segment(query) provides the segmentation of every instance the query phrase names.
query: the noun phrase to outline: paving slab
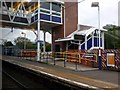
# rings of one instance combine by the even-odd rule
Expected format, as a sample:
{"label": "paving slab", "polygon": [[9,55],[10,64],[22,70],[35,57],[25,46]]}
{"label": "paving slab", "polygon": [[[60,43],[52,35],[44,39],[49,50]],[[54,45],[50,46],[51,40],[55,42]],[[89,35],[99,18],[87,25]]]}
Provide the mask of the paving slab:
{"label": "paving slab", "polygon": [[[1,59],[11,63],[18,65],[22,67],[28,68],[37,72],[46,74],[59,79],[64,80],[67,82],[74,83],[72,84],[80,85],[86,87],[97,89],[109,89],[113,90],[113,89],[118,90],[120,89],[119,87],[118,89],[120,83],[119,82],[119,78],[120,72],[112,71],[96,70],[94,70],[90,71],[92,70],[81,71],[77,71],[62,67],[57,65],[58,66],[56,66],[49,64],[34,62],[36,61],[23,60],[11,57],[9,57],[5,56]],[[114,88],[118,88],[117,89],[116,89]]]}

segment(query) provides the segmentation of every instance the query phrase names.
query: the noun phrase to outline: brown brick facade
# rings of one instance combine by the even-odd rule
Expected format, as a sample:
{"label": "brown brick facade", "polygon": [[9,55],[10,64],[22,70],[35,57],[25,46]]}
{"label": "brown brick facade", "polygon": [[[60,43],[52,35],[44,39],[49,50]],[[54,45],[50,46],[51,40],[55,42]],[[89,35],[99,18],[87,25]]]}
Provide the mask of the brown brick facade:
{"label": "brown brick facade", "polygon": [[65,23],[66,27],[66,36],[67,36],[76,30],[77,30],[78,20],[78,7],[77,2],[66,2],[65,5],[66,9],[65,10],[66,14],[66,18],[65,22],[66,24]]}
{"label": "brown brick facade", "polygon": [[[77,30],[78,20],[78,6],[77,2],[65,2],[65,26],[66,28],[65,31],[66,29],[65,36],[67,36],[76,30]],[[66,47],[64,42],[56,42],[54,41],[60,38],[64,38],[64,7],[63,10],[63,21],[62,19],[63,25],[52,28],[52,51],[59,51],[55,49],[57,48],[55,47],[60,47],[60,51],[65,51],[65,47]]]}

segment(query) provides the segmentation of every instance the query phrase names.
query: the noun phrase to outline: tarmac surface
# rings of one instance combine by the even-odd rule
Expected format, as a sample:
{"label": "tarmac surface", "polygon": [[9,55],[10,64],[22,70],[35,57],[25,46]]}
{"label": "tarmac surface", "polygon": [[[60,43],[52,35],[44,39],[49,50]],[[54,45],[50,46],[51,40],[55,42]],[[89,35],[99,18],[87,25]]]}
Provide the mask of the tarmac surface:
{"label": "tarmac surface", "polygon": [[73,67],[75,67],[74,65],[76,64],[68,63],[67,62],[66,67],[63,67],[63,64],[60,64],[64,62],[56,61],[56,65],[55,66],[51,63],[45,64],[47,63],[33,61],[27,60],[23,60],[19,58],[7,56],[3,56],[2,59],[3,60],[4,60],[13,64],[15,64],[19,66],[33,70],[39,73],[45,74],[58,79],[63,80],[70,83],[74,84],[78,86],[85,87],[91,89],[103,89],[107,90],[105,89],[116,90],[120,90],[120,80],[119,75],[120,77],[120,72],[104,70],[99,70],[96,68],[92,68],[81,65],[78,65],[78,70],[77,70]]}

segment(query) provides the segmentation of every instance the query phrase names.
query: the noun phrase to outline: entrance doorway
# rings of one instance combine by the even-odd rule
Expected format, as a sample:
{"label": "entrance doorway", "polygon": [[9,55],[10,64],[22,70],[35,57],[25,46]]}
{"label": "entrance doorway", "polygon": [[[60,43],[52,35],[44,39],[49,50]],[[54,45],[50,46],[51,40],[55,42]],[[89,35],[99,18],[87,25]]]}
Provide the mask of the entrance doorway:
{"label": "entrance doorway", "polygon": [[55,52],[60,52],[60,45],[55,45]]}

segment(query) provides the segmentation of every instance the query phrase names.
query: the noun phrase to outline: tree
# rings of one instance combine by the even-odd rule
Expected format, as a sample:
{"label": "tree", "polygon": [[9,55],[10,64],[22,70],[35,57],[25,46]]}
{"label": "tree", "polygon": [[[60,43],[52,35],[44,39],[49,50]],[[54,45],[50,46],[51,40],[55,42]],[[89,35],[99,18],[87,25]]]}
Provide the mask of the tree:
{"label": "tree", "polygon": [[22,42],[21,43],[25,42],[29,42],[31,41],[27,38],[23,37],[16,37],[18,38],[13,41],[16,43]]}
{"label": "tree", "polygon": [[[51,44],[47,42],[45,42],[45,48],[46,52],[52,51],[51,50]],[[43,42],[41,42],[41,50],[43,53]]]}
{"label": "tree", "polygon": [[26,49],[35,49],[32,47],[34,47],[33,43],[27,38],[23,37],[19,37],[14,40],[14,41],[16,45],[17,46],[21,49],[24,49],[24,43],[26,43]]}
{"label": "tree", "polygon": [[49,51],[51,51],[51,44],[47,42],[46,43],[46,49],[47,53]]}
{"label": "tree", "polygon": [[115,25],[109,24],[108,24],[102,28],[109,30],[106,32],[105,33],[105,48],[108,49],[120,49],[120,35],[119,37],[120,33],[120,27]]}
{"label": "tree", "polygon": [[6,41],[6,43],[5,41],[3,45],[6,46],[14,46],[11,41]]}
{"label": "tree", "polygon": [[28,42],[26,45],[26,48],[29,49],[37,49],[37,44],[32,42]]}

